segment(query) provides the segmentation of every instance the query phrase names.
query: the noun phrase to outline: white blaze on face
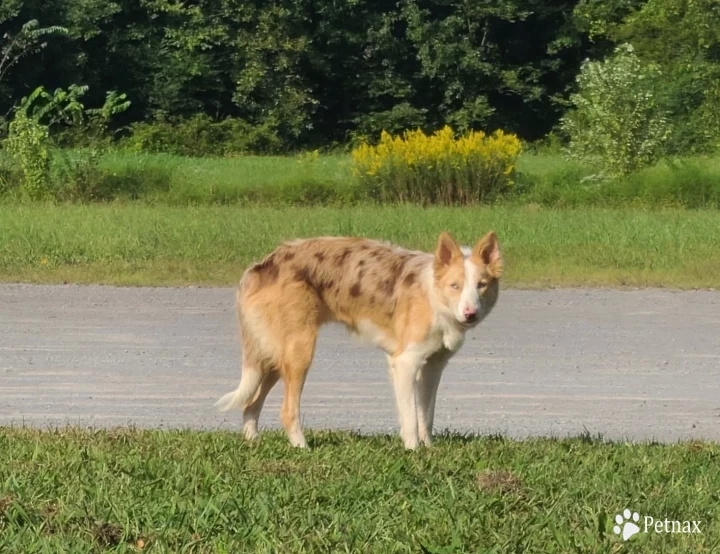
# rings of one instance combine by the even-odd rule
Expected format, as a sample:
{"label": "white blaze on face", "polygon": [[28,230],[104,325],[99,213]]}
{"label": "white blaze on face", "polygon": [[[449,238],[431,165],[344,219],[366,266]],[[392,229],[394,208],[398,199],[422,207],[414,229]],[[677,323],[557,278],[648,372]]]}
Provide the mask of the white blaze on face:
{"label": "white blaze on face", "polygon": [[482,316],[480,298],[478,293],[477,284],[480,278],[480,268],[472,262],[466,257],[464,261],[464,265],[465,277],[459,302],[455,314],[458,321],[462,322],[466,322],[465,311],[474,310],[477,314],[478,321]]}

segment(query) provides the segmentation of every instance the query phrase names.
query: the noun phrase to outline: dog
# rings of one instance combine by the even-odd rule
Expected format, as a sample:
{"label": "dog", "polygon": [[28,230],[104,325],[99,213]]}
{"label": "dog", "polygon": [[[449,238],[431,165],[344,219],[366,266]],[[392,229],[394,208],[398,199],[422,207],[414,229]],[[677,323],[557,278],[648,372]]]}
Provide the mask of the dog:
{"label": "dog", "polygon": [[281,410],[281,420],[291,444],[297,447],[307,447],[300,421],[300,400],[321,324],[340,321],[353,333],[374,344],[386,353],[395,394],[403,443],[408,450],[431,445],[437,389],[446,364],[463,343],[465,335],[488,315],[497,302],[503,263],[496,234],[490,231],[471,248],[460,246],[449,232],[441,232],[434,253],[411,251],[390,244],[362,238],[326,237],[303,239],[284,243],[258,263],[248,268],[242,276],[236,294],[242,351],[242,374],[238,389],[222,397],[215,405],[222,411],[235,407],[243,408],[243,430],[246,440],[258,438],[258,421],[266,396],[282,376],[284,383],[284,397]]}

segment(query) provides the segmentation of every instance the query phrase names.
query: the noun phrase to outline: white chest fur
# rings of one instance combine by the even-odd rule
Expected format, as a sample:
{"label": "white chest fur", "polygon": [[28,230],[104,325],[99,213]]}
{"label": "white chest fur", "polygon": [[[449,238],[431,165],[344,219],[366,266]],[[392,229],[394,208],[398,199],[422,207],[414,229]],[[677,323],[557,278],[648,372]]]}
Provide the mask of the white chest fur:
{"label": "white chest fur", "polygon": [[440,320],[432,328],[423,342],[418,344],[414,344],[413,348],[423,360],[438,352],[444,348],[453,353],[457,351],[462,345],[464,340],[465,334],[464,330],[451,322]]}
{"label": "white chest fur", "polygon": [[454,352],[458,350],[463,344],[465,336],[465,331],[459,328],[455,325],[448,325],[443,331],[442,340],[443,344],[449,351]]}

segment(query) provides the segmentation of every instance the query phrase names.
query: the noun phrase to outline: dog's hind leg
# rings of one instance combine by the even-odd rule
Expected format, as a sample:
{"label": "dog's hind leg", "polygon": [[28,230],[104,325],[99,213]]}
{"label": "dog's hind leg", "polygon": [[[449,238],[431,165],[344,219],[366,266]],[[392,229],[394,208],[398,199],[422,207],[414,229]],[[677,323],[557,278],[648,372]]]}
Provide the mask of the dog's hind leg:
{"label": "dog's hind leg", "polygon": [[419,373],[417,384],[417,410],[419,439],[427,446],[431,446],[433,425],[437,392],[443,371],[450,358],[450,353],[445,350],[433,354],[429,359]]}
{"label": "dog's hind leg", "polygon": [[315,344],[317,337],[317,329],[314,325],[287,337],[287,344],[280,371],[284,381],[284,398],[281,411],[281,419],[290,441],[293,446],[302,448],[307,446],[301,427],[300,410],[300,400],[307,374],[311,364],[314,353]]}
{"label": "dog's hind leg", "polygon": [[243,414],[244,423],[243,428],[244,435],[247,440],[254,440],[258,435],[258,420],[266,398],[268,394],[280,378],[280,373],[276,370],[266,372],[254,398],[250,403],[246,405]]}

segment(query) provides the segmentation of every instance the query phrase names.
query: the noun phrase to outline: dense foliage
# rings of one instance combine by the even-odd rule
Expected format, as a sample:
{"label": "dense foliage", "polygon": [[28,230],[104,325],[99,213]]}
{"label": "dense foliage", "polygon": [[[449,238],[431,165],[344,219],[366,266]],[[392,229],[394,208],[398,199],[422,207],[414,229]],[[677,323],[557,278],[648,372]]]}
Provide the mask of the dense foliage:
{"label": "dense foliage", "polygon": [[[0,113],[5,113],[38,86],[67,89],[72,84],[89,87],[88,103],[98,105],[108,90],[126,93],[132,107],[113,124],[120,129],[134,122],[139,139],[132,148],[184,153],[196,143],[223,142],[233,151],[277,151],[377,137],[383,129],[393,134],[417,127],[430,132],[449,124],[458,131],[503,129],[527,140],[539,139],[553,129],[563,115],[583,60],[602,59],[621,44],[632,44],[641,63],[657,66],[664,76],[660,98],[676,130],[669,144],[670,152],[707,152],[720,146],[720,5],[714,0],[500,0],[491,3],[454,0],[351,1],[299,0],[240,2],[233,0],[199,0],[183,3],[172,0],[4,0],[0,5],[0,33],[5,37],[0,68]],[[21,41],[21,30],[33,20],[39,21]],[[199,153],[226,153],[228,147]]]}
{"label": "dense foliage", "polygon": [[663,76],[657,90],[660,102],[669,113],[674,129],[668,151],[674,154],[688,152],[708,152],[720,148],[720,3],[715,0],[582,0],[575,12],[578,28],[587,31],[595,42],[630,43],[643,64],[657,66]]}
{"label": "dense foliage", "polygon": [[502,128],[530,140],[547,134],[562,113],[561,102],[589,48],[572,25],[576,0],[553,2],[537,0],[503,0],[491,3],[431,0],[329,2],[325,0],[301,0],[242,2],[231,0],[201,0],[183,3],[167,0],[4,0],[0,9],[0,32],[15,34],[27,20],[38,19],[41,25],[61,25],[68,31],[48,39],[47,47],[24,60],[22,70],[11,71],[0,85],[0,109],[4,112],[38,86],[66,88],[72,84],[89,86],[88,103],[100,104],[107,89],[125,92],[133,105],[116,124],[161,121],[165,124],[201,115],[220,121],[230,116],[244,121],[235,138],[249,125],[262,137],[260,148],[296,147],[345,141],[356,135],[377,137],[382,128],[392,133],[419,126],[430,132],[448,123],[458,130]]}
{"label": "dense foliage", "polygon": [[[363,0],[340,3],[317,0],[254,1],[204,0],[182,3],[170,0],[4,0],[0,4],[0,168],[0,192],[31,199],[96,200],[142,196],[171,188],[173,196],[212,198],[219,202],[268,200],[277,196],[293,203],[323,203],[335,198],[350,202],[369,197],[455,203],[461,195],[487,200],[509,192],[544,203],[614,202],[618,199],[699,207],[718,205],[718,180],[704,156],[720,149],[720,4],[715,0],[504,0],[476,3],[453,0],[401,0],[397,3]],[[112,143],[133,154],[168,153],[189,156],[284,152],[345,144],[374,146],[380,138],[410,132],[427,137],[449,125],[460,135],[497,130],[527,140],[545,137],[553,153],[569,152],[578,163],[545,173],[521,171],[489,187],[477,183],[492,181],[477,168],[461,179],[451,163],[452,175],[409,174],[395,184],[408,190],[374,196],[366,181],[329,174],[318,180],[309,176],[311,166],[325,165],[307,158],[295,167],[293,179],[271,188],[255,186],[219,190],[215,184],[197,196],[198,186],[171,187],[175,172],[130,166],[110,172],[106,154]]]}
{"label": "dense foliage", "polygon": [[[101,108],[86,108],[82,99],[88,88],[71,85],[68,90],[58,89],[51,94],[42,87],[37,87],[29,96],[22,99],[15,110],[15,115],[8,127],[8,136],[1,144],[10,161],[10,169],[6,175],[0,174],[1,190],[16,187],[22,196],[31,200],[41,200],[51,198],[62,200],[97,200],[108,196],[108,191],[101,192],[105,176],[99,169],[100,160],[107,146],[107,129],[111,118],[124,112],[131,105],[124,94],[109,91]],[[59,124],[63,124],[65,128],[83,135],[91,145],[71,156],[56,147],[56,142],[51,136],[51,131]]]}

